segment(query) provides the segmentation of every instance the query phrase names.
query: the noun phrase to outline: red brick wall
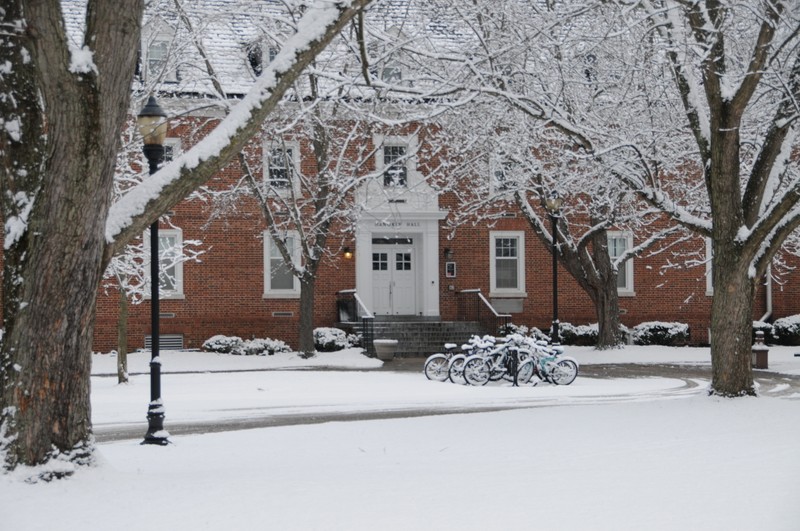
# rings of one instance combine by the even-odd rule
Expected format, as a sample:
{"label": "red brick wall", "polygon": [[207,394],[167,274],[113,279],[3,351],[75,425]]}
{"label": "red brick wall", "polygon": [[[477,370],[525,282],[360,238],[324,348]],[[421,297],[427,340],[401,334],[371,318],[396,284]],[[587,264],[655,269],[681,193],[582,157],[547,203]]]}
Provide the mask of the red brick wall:
{"label": "red brick wall", "polygon": [[[184,240],[194,239],[203,241],[202,263],[184,263],[184,300],[162,300],[161,312],[176,315],[161,319],[161,334],[183,334],[186,348],[199,348],[204,340],[215,334],[236,335],[244,338],[265,337],[281,339],[296,347],[299,299],[264,299],[264,253],[261,235],[265,227],[261,214],[252,201],[240,203],[237,213],[208,224],[209,204],[196,201],[178,204],[170,220],[183,231]],[[497,220],[490,228],[487,223],[462,225],[452,235],[446,219],[440,223],[440,312],[443,319],[455,319],[457,311],[457,292],[477,288],[489,296],[489,232],[496,230],[525,231],[526,293],[522,313],[513,315],[513,323],[549,329],[552,316],[552,265],[550,252],[529,228],[523,217],[518,216]],[[667,252],[633,259],[635,296],[620,297],[621,319],[627,327],[652,320],[685,322],[690,325],[693,343],[706,343],[711,300],[706,291],[705,265],[688,268],[667,268],[669,261],[680,263]],[[328,246],[334,255],[323,261],[318,274],[314,326],[332,326],[336,320],[336,292],[355,287],[355,260],[345,260],[339,250],[346,244],[359,256],[353,240],[332,237]],[[592,301],[561,267],[558,276],[559,316],[561,321],[578,325],[597,322]],[[112,290],[100,290],[94,348],[103,352],[116,348],[117,294]],[[788,274],[785,284],[774,287],[774,317],[800,312],[799,287]],[[149,300],[131,308],[128,339],[130,349],[142,347],[149,330]],[[214,125],[188,119],[176,126],[172,134],[180,134],[185,150]],[[209,186],[218,189],[240,180],[241,171],[237,163],[233,163],[213,179]],[[301,141],[302,171],[309,176],[316,172],[307,142]],[[457,278],[445,277],[445,249],[450,249],[457,266]],[[256,165],[261,159],[261,141],[255,141],[248,148],[249,157]],[[761,288],[756,297],[755,319],[765,312],[764,292]],[[457,208],[453,196],[445,194],[440,197],[440,208],[450,210]],[[436,167],[436,161],[420,160],[419,168]],[[277,317],[274,312],[293,312],[292,317]],[[703,242],[698,238],[694,245],[702,249]]]}

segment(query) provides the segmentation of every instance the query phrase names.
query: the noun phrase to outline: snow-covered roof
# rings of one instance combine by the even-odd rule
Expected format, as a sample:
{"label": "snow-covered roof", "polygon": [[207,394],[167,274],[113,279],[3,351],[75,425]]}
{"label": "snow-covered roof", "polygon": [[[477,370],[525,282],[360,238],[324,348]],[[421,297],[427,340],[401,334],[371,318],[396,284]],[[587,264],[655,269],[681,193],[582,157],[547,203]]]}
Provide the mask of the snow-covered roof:
{"label": "snow-covered roof", "polygon": [[[227,98],[245,94],[253,84],[262,66],[266,65],[285,39],[293,32],[293,25],[301,14],[301,5],[308,3],[294,0],[151,0],[147,5],[143,21],[141,59],[136,81],[142,89],[149,91],[156,87],[160,91],[178,94],[217,95],[220,87]],[[385,32],[389,39],[425,41],[426,45],[436,49],[446,49],[452,45],[454,32],[443,20],[433,1],[426,5],[410,0],[375,0],[366,13],[372,31]],[[360,72],[358,53],[340,43],[331,47],[317,59],[328,71]],[[75,44],[81,47],[86,0],[62,0],[68,33]],[[387,54],[393,52],[384,46],[369,47],[368,52],[378,67],[387,62]],[[355,63],[349,69],[345,62]],[[212,79],[212,73],[216,77],[217,85]]]}

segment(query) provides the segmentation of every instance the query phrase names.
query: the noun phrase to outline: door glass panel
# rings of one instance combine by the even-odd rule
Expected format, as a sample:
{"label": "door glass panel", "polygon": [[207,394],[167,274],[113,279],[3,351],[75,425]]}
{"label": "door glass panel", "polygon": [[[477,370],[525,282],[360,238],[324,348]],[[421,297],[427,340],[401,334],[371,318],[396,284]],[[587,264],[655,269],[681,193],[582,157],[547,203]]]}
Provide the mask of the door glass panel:
{"label": "door glass panel", "polygon": [[411,271],[411,253],[396,253],[396,271]]}
{"label": "door glass panel", "polygon": [[388,253],[373,253],[372,271],[388,271]]}

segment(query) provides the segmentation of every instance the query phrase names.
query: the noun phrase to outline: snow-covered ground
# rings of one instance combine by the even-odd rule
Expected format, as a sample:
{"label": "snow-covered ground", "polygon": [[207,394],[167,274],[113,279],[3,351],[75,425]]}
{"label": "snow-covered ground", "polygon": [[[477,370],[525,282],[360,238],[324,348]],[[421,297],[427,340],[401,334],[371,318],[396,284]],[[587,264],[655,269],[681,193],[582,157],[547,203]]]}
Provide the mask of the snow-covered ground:
{"label": "snow-covered ground", "polygon": [[[728,400],[704,396],[708,381],[659,377],[607,379],[580,377],[570,386],[511,387],[503,383],[477,388],[427,381],[422,374],[376,369],[381,363],[350,350],[306,360],[290,354],[262,357],[239,357],[190,352],[163,352],[165,425],[299,414],[313,416],[336,412],[386,410],[530,406],[524,409],[427,417],[285,426],[223,433],[172,437],[168,447],[141,446],[138,439],[98,444],[99,466],[79,471],[72,479],[29,485],[22,481],[22,471],[0,476],[1,529],[15,530],[242,529],[319,530],[563,529],[568,530],[800,530],[800,508],[795,499],[800,489],[800,397],[778,378],[760,389],[761,397]],[[93,368],[93,421],[98,433],[121,426],[142,426],[149,396],[146,353],[131,355],[132,383],[116,385],[114,361],[109,355],[95,355]],[[646,363],[709,364],[709,349],[630,347],[608,353],[573,347],[568,351],[582,363]],[[771,348],[770,370],[800,375],[800,349]],[[345,370],[316,370],[320,365]]]}

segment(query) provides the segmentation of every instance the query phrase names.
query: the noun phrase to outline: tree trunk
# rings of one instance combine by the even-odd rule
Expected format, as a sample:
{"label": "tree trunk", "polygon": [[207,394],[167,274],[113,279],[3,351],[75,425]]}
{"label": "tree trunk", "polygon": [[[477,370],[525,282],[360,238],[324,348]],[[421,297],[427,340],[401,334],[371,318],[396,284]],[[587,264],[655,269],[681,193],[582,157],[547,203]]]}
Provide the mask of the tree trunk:
{"label": "tree trunk", "polygon": [[127,343],[128,321],[128,314],[129,304],[125,290],[120,287],[119,300],[118,333],[118,344],[117,363],[118,383],[129,383],[127,358],[128,350]]}
{"label": "tree trunk", "polygon": [[594,303],[598,322],[598,336],[596,349],[605,349],[618,347],[622,341],[622,334],[620,329],[619,308],[619,299],[616,282],[616,274],[611,280],[598,287],[595,291]]}
{"label": "tree trunk", "polygon": [[711,322],[712,394],[730,397],[755,395],[751,363],[753,304],[756,282],[748,273],[748,268],[742,266],[740,257],[733,261],[726,259],[726,254],[715,247],[713,278],[713,288],[714,292],[711,311]]}
{"label": "tree trunk", "polygon": [[299,342],[298,351],[305,357],[312,357],[315,353],[315,349],[313,333],[314,327],[315,289],[316,276],[312,274],[307,274],[301,281],[300,306],[299,331]]}
{"label": "tree trunk", "polygon": [[[105,242],[105,223],[109,207],[119,135],[129,105],[131,76],[135,65],[143,3],[137,0],[121,10],[112,2],[92,2],[87,12],[88,33],[92,36],[95,70],[79,74],[72,71],[61,17],[54,17],[52,2],[6,1],[0,15],[3,26],[19,30],[0,35],[0,60],[15,65],[10,76],[3,76],[2,92],[12,94],[0,102],[0,115],[17,119],[23,128],[18,136],[1,134],[3,167],[2,198],[6,227],[13,218],[14,231],[6,230],[3,275],[3,317],[5,330],[0,367],[3,388],[0,397],[0,451],[8,469],[20,464],[37,465],[60,453],[78,464],[91,460],[90,355],[94,326],[96,295],[102,273],[101,265]],[[51,477],[69,472],[50,472]],[[101,84],[96,72],[103,72]]]}
{"label": "tree trunk", "polygon": [[[622,334],[620,329],[619,306],[619,299],[617,283],[618,279],[618,270],[614,267],[608,248],[608,233],[604,230],[596,232],[592,237],[591,262],[593,266],[590,270],[587,264],[583,266],[584,270],[594,271],[593,275],[586,273],[584,275],[590,287],[584,289],[589,293],[594,303],[598,324],[598,338],[596,348],[605,349],[618,347],[622,341]],[[599,221],[593,219],[593,224]],[[627,266],[632,267],[632,263]]]}

